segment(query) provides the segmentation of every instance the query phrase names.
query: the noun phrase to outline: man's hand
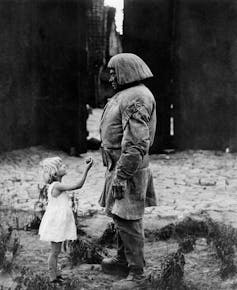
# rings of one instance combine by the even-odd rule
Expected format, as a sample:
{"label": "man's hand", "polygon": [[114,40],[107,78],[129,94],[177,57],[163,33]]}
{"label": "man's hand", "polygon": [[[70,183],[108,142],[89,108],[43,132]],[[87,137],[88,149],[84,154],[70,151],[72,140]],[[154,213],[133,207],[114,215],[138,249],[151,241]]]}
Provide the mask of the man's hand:
{"label": "man's hand", "polygon": [[124,198],[124,196],[126,188],[126,180],[124,179],[120,179],[116,177],[115,178],[113,181],[112,188],[112,194],[114,199],[118,199],[119,200],[123,198]]}

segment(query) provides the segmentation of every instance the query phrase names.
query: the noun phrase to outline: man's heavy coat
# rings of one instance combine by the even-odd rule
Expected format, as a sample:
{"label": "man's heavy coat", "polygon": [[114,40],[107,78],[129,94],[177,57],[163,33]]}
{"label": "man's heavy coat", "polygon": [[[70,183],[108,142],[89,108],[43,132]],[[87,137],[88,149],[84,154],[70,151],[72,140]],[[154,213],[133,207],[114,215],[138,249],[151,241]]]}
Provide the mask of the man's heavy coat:
{"label": "man's heavy coat", "polygon": [[[142,84],[132,86],[117,93],[113,96],[105,107],[102,115],[100,127],[100,132],[102,144],[102,156],[104,165],[107,167],[105,184],[103,192],[100,198],[100,206],[105,207],[108,214],[114,214],[124,219],[131,220],[139,219],[143,217],[145,206],[152,206],[156,205],[156,197],[153,184],[153,178],[149,166],[149,149],[153,142],[156,128],[156,105],[154,97],[148,88]],[[126,181],[126,190],[122,199],[114,199],[112,193],[112,184],[115,177]]]}

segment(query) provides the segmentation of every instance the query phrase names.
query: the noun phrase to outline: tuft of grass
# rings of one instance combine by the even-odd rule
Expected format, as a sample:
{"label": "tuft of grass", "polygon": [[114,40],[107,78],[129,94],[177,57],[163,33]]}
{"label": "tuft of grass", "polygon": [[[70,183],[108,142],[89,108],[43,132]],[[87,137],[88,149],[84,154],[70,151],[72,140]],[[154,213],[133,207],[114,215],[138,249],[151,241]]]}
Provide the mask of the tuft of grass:
{"label": "tuft of grass", "polygon": [[176,224],[172,223],[158,230],[152,231],[145,231],[145,236],[150,240],[167,240],[171,238],[176,239],[179,244],[179,251],[183,253],[188,253],[193,250],[197,238],[205,238],[208,244],[214,247],[217,256],[220,260],[220,270],[219,272],[222,279],[226,279],[233,276],[237,272],[237,268],[234,262],[235,252],[237,244],[237,230],[230,225],[228,225],[213,220],[208,216],[204,216],[204,219],[193,219],[188,217],[181,221]]}
{"label": "tuft of grass", "polygon": [[[51,284],[49,278],[43,273],[39,273],[37,274],[32,272],[30,269],[26,268],[22,268],[22,269],[19,275],[14,279],[17,284],[15,290],[32,290],[32,289],[36,290],[40,290],[44,289],[45,290],[49,290],[58,289],[58,287],[54,285]],[[77,279],[73,279],[67,280],[63,282],[63,283],[60,287],[60,289],[66,289],[64,290],[72,289],[70,290],[77,289],[84,289],[84,286],[82,282]]]}
{"label": "tuft of grass", "polygon": [[47,204],[48,204],[48,184],[45,185],[41,187],[38,185],[39,194],[38,199],[35,203],[34,208],[34,210],[40,213],[42,219],[43,216],[45,212]]}
{"label": "tuft of grass", "polygon": [[97,239],[98,244],[102,245],[103,246],[112,247],[116,242],[117,237],[115,225],[113,222],[109,222],[107,226],[101,237]]}
{"label": "tuft of grass", "polygon": [[189,217],[186,217],[185,219],[177,223],[171,223],[157,230],[145,230],[145,237],[146,237],[150,240],[162,240],[164,241],[172,238],[177,239],[184,239],[188,237],[207,237],[209,228],[207,222],[203,220],[199,220],[193,219]]}
{"label": "tuft of grass", "polygon": [[150,274],[148,278],[152,287],[152,289],[169,290],[182,290],[186,289],[186,287],[183,278],[184,274],[184,270],[185,260],[183,253],[180,250],[176,251],[178,252],[172,253],[164,257],[163,258],[161,263],[159,269],[153,270]]}
{"label": "tuft of grass", "polygon": [[208,217],[207,224],[209,229],[207,239],[207,243],[212,245],[216,252],[217,257],[219,258],[221,263],[219,272],[222,279],[226,279],[231,277],[236,274],[237,270],[236,266],[234,263],[235,252],[237,243],[237,230],[230,225],[228,225],[214,221]]}
{"label": "tuft of grass", "polygon": [[43,185],[41,188],[38,184],[39,195],[39,198],[37,199],[47,202],[48,200],[48,184]]}
{"label": "tuft of grass", "polygon": [[41,222],[41,219],[36,215],[34,215],[32,220],[26,225],[25,224],[24,229],[25,231],[38,230]]}
{"label": "tuft of grass", "polygon": [[69,261],[73,267],[74,266],[77,265],[81,263],[96,264],[100,264],[105,256],[107,256],[107,251],[100,246],[96,241],[91,241],[85,237],[81,238],[82,237],[78,237],[77,240],[73,241],[68,241],[66,245],[64,242],[64,251],[68,252],[68,257]]}
{"label": "tuft of grass", "polygon": [[3,272],[8,273],[9,273],[13,270],[14,262],[14,261],[16,257],[19,252],[20,247],[20,241],[19,237],[14,230],[14,235],[12,227],[7,227],[9,228],[5,229],[0,225],[0,268]]}

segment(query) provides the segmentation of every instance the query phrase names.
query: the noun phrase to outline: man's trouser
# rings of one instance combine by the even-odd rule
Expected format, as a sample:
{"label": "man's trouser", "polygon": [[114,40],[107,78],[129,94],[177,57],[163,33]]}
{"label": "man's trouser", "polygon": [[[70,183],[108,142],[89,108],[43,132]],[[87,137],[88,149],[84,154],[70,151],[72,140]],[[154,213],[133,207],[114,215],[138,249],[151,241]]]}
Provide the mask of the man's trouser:
{"label": "man's trouser", "polygon": [[145,265],[144,254],[144,239],[143,220],[142,218],[137,220],[126,220],[114,215],[113,218],[116,226],[118,238],[118,256],[122,259],[126,258],[129,268],[133,267],[142,269]]}

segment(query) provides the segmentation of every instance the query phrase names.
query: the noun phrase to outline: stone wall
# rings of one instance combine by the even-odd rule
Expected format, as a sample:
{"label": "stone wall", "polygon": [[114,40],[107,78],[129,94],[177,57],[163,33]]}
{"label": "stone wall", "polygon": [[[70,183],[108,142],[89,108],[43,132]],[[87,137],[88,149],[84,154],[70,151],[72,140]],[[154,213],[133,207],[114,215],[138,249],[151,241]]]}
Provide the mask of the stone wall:
{"label": "stone wall", "polygon": [[86,95],[84,91],[87,65],[86,45],[87,29],[87,2],[83,0],[43,0],[39,1],[33,0],[18,1],[14,0],[0,1],[0,103],[0,120],[1,124],[0,139],[0,151],[4,151],[39,144],[45,144],[68,150],[71,147],[76,147],[79,152],[84,152],[86,148]]}
{"label": "stone wall", "polygon": [[171,12],[172,14],[170,0],[151,0],[147,1],[141,0],[126,0],[124,3],[124,9],[123,46],[124,52],[131,52],[136,54],[142,58],[147,63],[154,75],[154,77],[148,84],[156,99],[157,103],[157,132],[153,148],[154,153],[169,146],[169,125],[170,92],[169,89],[171,75],[171,63],[170,59],[171,51]]}
{"label": "stone wall", "polygon": [[96,106],[98,98],[98,77],[101,66],[105,63],[105,28],[104,21],[105,17],[104,4],[104,0],[90,0],[90,6],[88,12],[88,72],[88,96],[89,100],[88,101],[91,106]]}
{"label": "stone wall", "polygon": [[237,43],[236,39],[237,31],[237,4],[235,0],[179,0],[176,15],[176,86],[177,90],[176,117],[176,143],[179,148],[210,149],[219,149],[223,150],[228,147],[233,151],[237,151]]}
{"label": "stone wall", "polygon": [[[136,53],[146,61],[156,76],[151,83],[151,88],[157,100],[157,110],[158,124],[154,148],[156,152],[160,149],[173,146],[179,149],[217,149],[224,150],[228,147],[233,151],[237,150],[237,51],[236,47],[237,23],[237,5],[236,0],[125,0],[124,36],[124,50]],[[174,117],[174,136],[170,135],[170,117]]]}
{"label": "stone wall", "polygon": [[121,52],[122,50],[120,35],[118,34],[115,28],[115,8],[107,6],[104,6],[104,0],[97,0],[95,1],[90,1],[90,7],[88,10],[88,101],[91,106],[96,107],[103,106],[107,99],[111,94],[110,85],[108,84],[108,80],[107,75],[104,71],[108,62],[110,58],[113,54]]}
{"label": "stone wall", "polygon": [[34,48],[37,42],[34,23],[35,20],[31,12],[35,10],[32,4],[23,2],[22,3],[11,1],[1,1],[0,4],[0,69],[0,118],[1,127],[0,134],[0,151],[7,150],[24,146],[33,145],[37,143],[37,124],[36,115],[37,97],[39,96],[40,84],[39,76],[37,70],[35,61],[37,52]]}

